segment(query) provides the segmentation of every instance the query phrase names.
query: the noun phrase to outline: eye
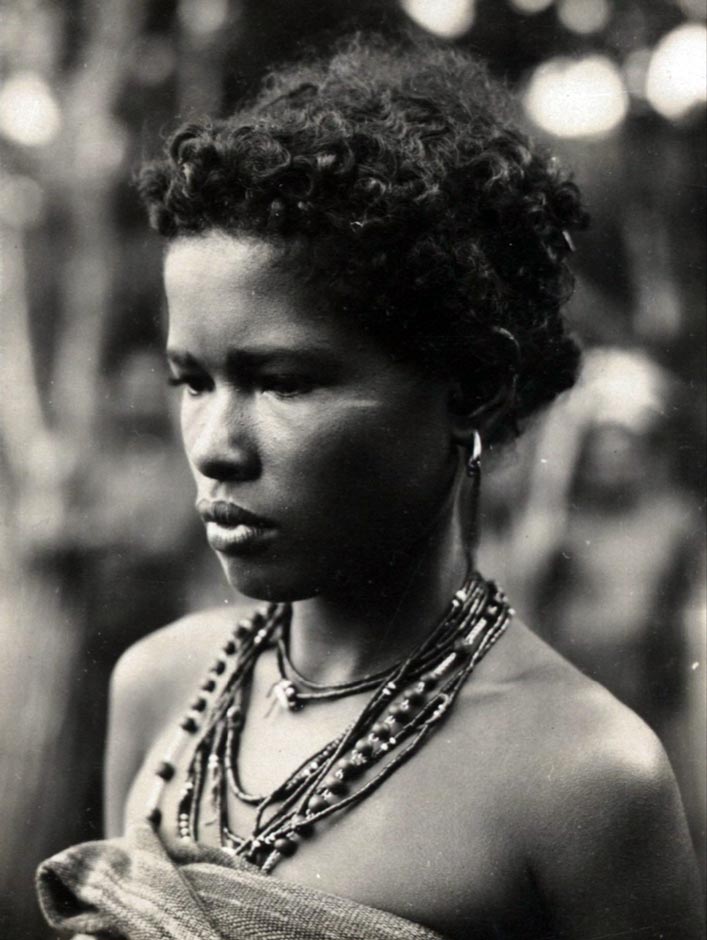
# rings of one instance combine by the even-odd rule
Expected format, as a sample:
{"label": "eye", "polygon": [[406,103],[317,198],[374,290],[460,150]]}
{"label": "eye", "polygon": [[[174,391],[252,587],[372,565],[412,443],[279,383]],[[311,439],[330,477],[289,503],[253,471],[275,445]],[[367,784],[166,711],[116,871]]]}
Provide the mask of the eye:
{"label": "eye", "polygon": [[264,392],[271,392],[277,396],[283,398],[290,398],[308,393],[312,390],[315,384],[313,380],[307,376],[299,374],[288,374],[284,373],[263,376],[261,380],[261,387]]}
{"label": "eye", "polygon": [[209,386],[208,378],[197,374],[184,374],[176,375],[170,374],[167,380],[168,385],[172,387],[183,387],[187,394],[193,397],[197,396],[208,390]]}

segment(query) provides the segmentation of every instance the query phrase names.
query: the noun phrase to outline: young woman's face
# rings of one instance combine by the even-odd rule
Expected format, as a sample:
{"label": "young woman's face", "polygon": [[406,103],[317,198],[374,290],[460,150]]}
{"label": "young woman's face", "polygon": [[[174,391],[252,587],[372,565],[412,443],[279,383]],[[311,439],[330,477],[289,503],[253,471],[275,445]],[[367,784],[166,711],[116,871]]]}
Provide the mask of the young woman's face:
{"label": "young woman's face", "polygon": [[373,341],[341,314],[306,302],[304,291],[273,262],[276,250],[262,241],[214,233],[176,240],[167,252],[165,276],[169,313],[168,357],[173,378],[182,387],[181,424],[186,452],[197,485],[197,505],[206,523],[207,536],[234,588],[251,597],[293,601],[384,578],[396,560],[422,550],[427,537],[447,516],[458,459],[450,425],[448,384],[427,378],[394,361]]}

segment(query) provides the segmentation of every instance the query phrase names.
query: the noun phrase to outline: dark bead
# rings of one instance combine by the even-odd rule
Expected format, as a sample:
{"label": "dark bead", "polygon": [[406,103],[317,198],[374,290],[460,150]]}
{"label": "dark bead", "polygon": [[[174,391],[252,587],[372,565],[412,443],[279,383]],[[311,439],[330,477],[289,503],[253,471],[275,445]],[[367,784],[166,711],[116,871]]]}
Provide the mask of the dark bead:
{"label": "dark bead", "polygon": [[147,822],[155,829],[159,828],[162,818],[162,812],[158,807],[154,807],[149,813],[147,817]]}
{"label": "dark bead", "polygon": [[251,624],[247,621],[241,621],[237,626],[235,630],[235,634],[237,638],[242,640],[249,636],[250,636],[252,629]]}
{"label": "dark bead", "polygon": [[373,745],[370,741],[365,739],[361,739],[356,743],[355,747],[355,751],[362,755],[367,757],[371,755],[373,751]]}
{"label": "dark bead", "polygon": [[359,760],[350,760],[346,774],[347,778],[358,776],[365,770],[368,765],[367,759],[362,754]]}
{"label": "dark bead", "polygon": [[403,708],[402,703],[398,703],[389,709],[389,715],[398,720],[406,721],[405,720],[409,714],[409,709]]}
{"label": "dark bead", "polygon": [[265,622],[265,614],[261,611],[257,610],[251,617],[251,628],[256,627],[262,626]]}
{"label": "dark bead", "polygon": [[204,710],[207,704],[207,699],[200,695],[191,705],[191,709],[199,712]]}
{"label": "dark bead", "polygon": [[207,679],[201,687],[202,690],[206,692],[212,692],[216,687],[216,682],[212,679]]}
{"label": "dark bead", "polygon": [[424,676],[417,682],[416,690],[422,693],[432,690],[436,687],[438,683],[437,679],[432,676]]}
{"label": "dark bead", "polygon": [[187,716],[180,724],[181,728],[189,733],[193,733],[198,730],[198,726],[196,720],[191,716]]}
{"label": "dark bead", "polygon": [[295,853],[297,846],[295,842],[285,837],[282,837],[275,840],[274,847],[282,856],[290,856]]}
{"label": "dark bead", "polygon": [[306,817],[299,815],[295,815],[292,820],[292,824],[296,831],[305,838],[311,836],[314,830],[314,826],[307,821]]}
{"label": "dark bead", "polygon": [[159,765],[156,771],[156,775],[167,782],[173,778],[175,771],[174,765],[167,761],[162,761]]}
{"label": "dark bead", "polygon": [[222,659],[218,659],[212,667],[212,671],[218,675],[222,674],[225,670],[227,664]]}
{"label": "dark bead", "polygon": [[348,791],[348,787],[344,781],[333,774],[331,774],[324,779],[323,784],[331,793],[338,795],[345,795]]}
{"label": "dark bead", "polygon": [[233,640],[230,640],[224,645],[223,650],[226,655],[233,655],[236,650],[236,645]]}
{"label": "dark bead", "polygon": [[270,853],[270,849],[265,846],[259,846],[250,851],[247,856],[250,861],[257,865],[261,865]]}
{"label": "dark bead", "polygon": [[329,800],[321,794],[315,793],[308,802],[308,808],[311,813],[317,813],[327,808],[330,804]]}
{"label": "dark bead", "polygon": [[390,736],[390,726],[382,722],[377,722],[371,729],[373,734],[380,739],[385,740]]}
{"label": "dark bead", "polygon": [[336,769],[337,773],[344,779],[353,774],[353,766],[350,759],[346,758],[343,758],[337,762]]}
{"label": "dark bead", "polygon": [[425,694],[415,689],[411,691],[407,694],[406,698],[410,705],[414,708],[421,706],[426,700]]}

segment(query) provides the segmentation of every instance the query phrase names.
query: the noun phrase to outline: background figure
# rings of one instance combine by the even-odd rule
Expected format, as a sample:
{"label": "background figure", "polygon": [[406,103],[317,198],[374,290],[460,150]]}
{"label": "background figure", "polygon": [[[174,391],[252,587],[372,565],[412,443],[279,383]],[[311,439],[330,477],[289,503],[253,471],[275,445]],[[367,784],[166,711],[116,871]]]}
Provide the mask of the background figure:
{"label": "background figure", "polygon": [[[36,862],[69,843],[92,837],[101,830],[100,789],[106,683],[111,664],[134,639],[192,607],[229,600],[189,510],[191,487],[165,402],[161,369],[159,245],[149,234],[130,179],[143,155],[157,153],[167,120],[232,110],[271,64],[291,57],[306,46],[323,49],[351,28],[420,29],[475,50],[518,90],[531,133],[547,139],[575,170],[594,220],[577,256],[581,281],[569,312],[585,345],[638,350],[670,375],[654,419],[638,425],[617,413],[627,389],[609,399],[603,419],[588,422],[572,397],[509,450],[485,462],[483,572],[499,578],[524,617],[541,631],[551,631],[569,656],[634,703],[662,732],[676,768],[696,841],[704,843],[704,631],[702,477],[704,470],[704,200],[705,2],[700,0],[365,0],[132,0],[119,3],[19,0],[2,7],[0,37],[0,286],[2,310],[0,432],[0,784],[5,806],[0,853],[0,934],[7,940],[37,940],[49,936],[37,911],[31,881]],[[572,449],[573,474],[554,479],[563,463],[556,448]]]}
{"label": "background figure", "polygon": [[541,629],[560,651],[645,717],[659,734],[682,698],[681,679],[685,645],[681,621],[695,555],[694,534],[691,529],[697,507],[678,490],[671,488],[667,470],[671,454],[665,451],[658,432],[612,422],[591,427],[584,437],[570,499],[572,510],[567,527],[538,591]]}
{"label": "background figure", "polygon": [[[554,645],[638,712],[661,734],[682,698],[681,679],[685,648],[682,618],[698,549],[693,528],[698,506],[676,482],[675,453],[669,446],[667,396],[659,369],[647,360],[626,361],[628,357],[619,354],[616,368],[623,371],[621,387],[612,389],[610,408],[598,407],[580,436],[576,465],[570,485],[565,531],[558,533],[555,550],[538,589],[539,624]],[[604,368],[593,360],[597,374],[594,382],[611,384],[610,363]],[[601,400],[601,390],[587,384],[585,393]]]}

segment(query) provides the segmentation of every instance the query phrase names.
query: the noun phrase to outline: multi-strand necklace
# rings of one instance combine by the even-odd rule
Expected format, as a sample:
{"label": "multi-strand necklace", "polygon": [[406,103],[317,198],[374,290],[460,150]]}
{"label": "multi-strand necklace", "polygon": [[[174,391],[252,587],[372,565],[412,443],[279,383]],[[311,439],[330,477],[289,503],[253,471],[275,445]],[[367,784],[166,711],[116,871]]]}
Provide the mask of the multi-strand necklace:
{"label": "multi-strand necklace", "polygon": [[[362,801],[415,753],[446,714],[473,669],[509,625],[513,612],[496,585],[474,572],[455,595],[441,620],[409,656],[382,672],[330,687],[312,682],[297,672],[290,660],[287,645],[291,606],[270,604],[236,626],[207,675],[158,768],[147,817],[155,828],[162,823],[160,804],[164,788],[174,776],[177,761],[188,745],[194,748],[178,804],[177,833],[181,839],[198,841],[200,813],[204,799],[209,798],[218,818],[221,846],[257,864],[266,873],[297,850],[302,838],[311,834],[317,823]],[[276,647],[280,678],[274,689],[278,701],[289,710],[304,707],[308,702],[335,699],[373,689],[372,694],[356,719],[342,732],[313,754],[266,797],[245,793],[238,774],[238,752],[253,671],[261,651]],[[231,831],[228,816],[228,795],[258,807],[253,831],[245,837]]]}

